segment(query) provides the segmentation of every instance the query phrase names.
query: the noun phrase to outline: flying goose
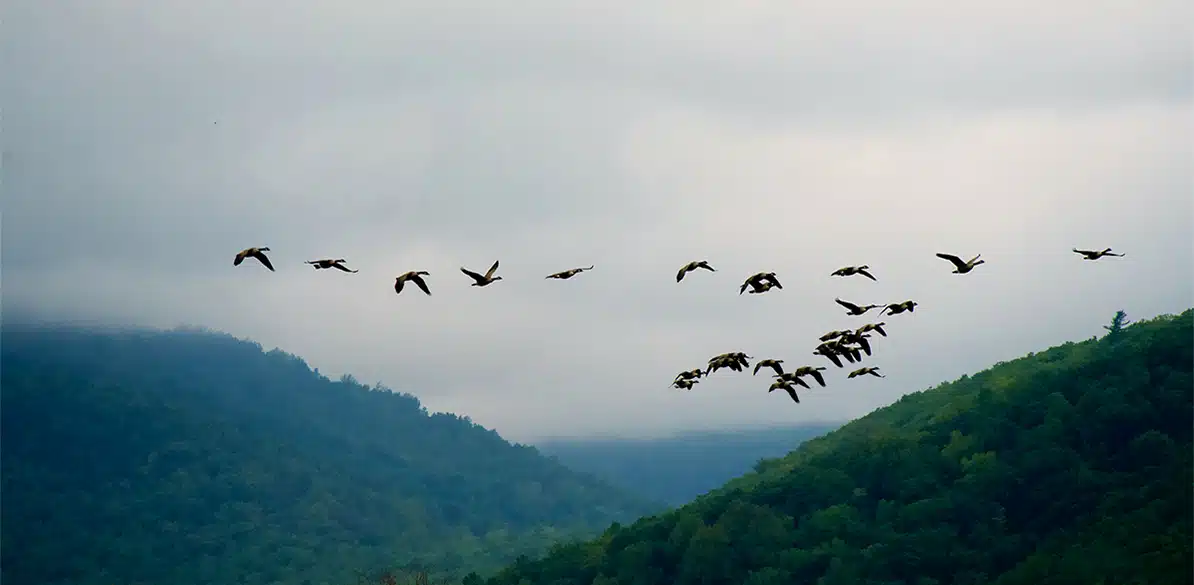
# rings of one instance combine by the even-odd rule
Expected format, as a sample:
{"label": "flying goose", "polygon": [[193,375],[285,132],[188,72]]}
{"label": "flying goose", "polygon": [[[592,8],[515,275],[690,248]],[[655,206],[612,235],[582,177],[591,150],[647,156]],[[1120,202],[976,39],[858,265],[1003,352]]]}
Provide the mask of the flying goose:
{"label": "flying goose", "polygon": [[767,367],[772,368],[778,375],[782,375],[784,372],[781,364],[785,361],[781,359],[764,359],[756,362],[752,375],[757,375],[760,368]]}
{"label": "flying goose", "polygon": [[748,361],[751,357],[742,352],[731,352],[712,357],[709,361],[709,364],[705,372],[706,376],[722,368],[728,368],[737,372],[741,372],[745,368],[751,367]]}
{"label": "flying goose", "polygon": [[684,380],[678,379],[673,382],[671,386],[675,388],[680,389],[691,390],[693,386],[699,382],[699,380],[695,379]]}
{"label": "flying goose", "polygon": [[699,378],[703,375],[703,371],[699,368],[695,369],[681,372],[677,375],[676,380],[691,380]]}
{"label": "flying goose", "polygon": [[886,312],[890,315],[894,315],[902,313],[906,311],[909,312],[914,312],[914,307],[920,303],[908,299],[908,301],[886,305],[880,312],[881,317]]}
{"label": "flying goose", "polygon": [[471,286],[476,286],[483,287],[503,278],[500,276],[493,276],[499,265],[499,261],[496,260],[486,273],[485,276],[462,267],[461,266],[460,270],[475,281]]}
{"label": "flying goose", "polygon": [[859,266],[847,266],[839,269],[830,274],[833,276],[840,276],[845,277],[860,274],[874,281],[878,281],[869,271],[869,265],[861,265]]}
{"label": "flying goose", "polygon": [[844,367],[836,351],[830,346],[823,344],[816,346],[813,352],[814,355],[822,355],[828,359],[835,365],[840,368]]}
{"label": "flying goose", "polygon": [[234,266],[239,266],[246,258],[251,257],[256,259],[267,268],[271,271],[275,270],[268,258],[263,252],[270,251],[270,247],[251,247],[243,250],[236,254],[234,261]]}
{"label": "flying goose", "polygon": [[321,260],[306,261],[304,262],[312,265],[317,270],[322,269],[335,268],[345,272],[353,273],[360,272],[357,270],[348,269],[343,263],[347,261],[344,259],[319,259]]}
{"label": "flying goose", "polygon": [[730,357],[720,357],[716,358],[713,358],[709,363],[703,375],[707,377],[713,373],[716,373],[719,369],[726,368],[739,372],[741,372],[743,367],[740,362]]}
{"label": "flying goose", "polygon": [[681,281],[687,273],[695,270],[699,268],[713,272],[715,269],[709,265],[707,260],[703,260],[699,261],[692,261],[682,267],[676,275],[676,280],[678,284]]}
{"label": "flying goose", "polygon": [[969,261],[963,261],[957,256],[937,252],[936,256],[940,258],[951,262],[956,267],[951,273],[960,274],[964,274],[973,270],[976,266],[986,262],[979,259],[981,255],[977,255]]}
{"label": "flying goose", "polygon": [[822,367],[802,366],[791,372],[795,375],[799,377],[807,375],[813,377],[816,382],[822,387],[826,386],[824,378],[820,372],[827,368]]}
{"label": "flying goose", "polygon": [[799,398],[795,390],[790,383],[782,380],[774,381],[769,388],[768,392],[772,392],[778,389],[784,390],[796,403],[800,402]]}
{"label": "flying goose", "polygon": [[822,342],[831,340],[852,332],[851,330],[834,330],[827,333],[819,337],[819,341],[823,341]]}
{"label": "flying goose", "polygon": [[[756,290],[754,291],[763,292],[773,287],[783,289],[782,285],[778,280],[775,272],[761,272],[748,277],[740,287],[740,294],[746,291],[749,286]],[[765,283],[771,283],[767,287]]]}
{"label": "flying goose", "polygon": [[584,271],[593,269],[594,265],[589,267],[579,268],[575,268],[559,272],[549,275],[544,278],[551,279],[568,279]]}
{"label": "flying goose", "polygon": [[835,302],[846,309],[847,309],[847,315],[855,316],[862,315],[868,312],[869,310],[882,307],[882,305],[870,305],[860,306],[850,302],[835,298]]}
{"label": "flying goose", "polygon": [[422,277],[430,274],[426,271],[410,271],[396,277],[394,287],[396,294],[400,294],[403,289],[404,283],[408,281],[412,282],[416,285],[427,295],[431,295],[428,285]]}
{"label": "flying goose", "polygon": [[838,339],[825,342],[818,345],[816,349],[827,351],[834,354],[839,357],[845,358],[848,362],[853,363],[861,361],[861,349],[847,344],[842,338]]}
{"label": "flying goose", "polygon": [[852,378],[865,375],[870,375],[882,378],[886,376],[878,373],[879,367],[863,367],[849,373],[847,378]]}
{"label": "flying goose", "polygon": [[1081,250],[1075,248],[1071,251],[1082,255],[1084,260],[1097,260],[1105,256],[1118,257],[1122,257],[1126,254],[1121,254],[1111,253],[1112,248],[1107,248],[1101,251]]}
{"label": "flying goose", "polygon": [[845,358],[847,362],[854,363],[860,362],[862,359],[862,353],[859,347],[854,347],[843,343],[839,340],[832,349],[841,357]]}
{"label": "flying goose", "polygon": [[838,342],[843,344],[850,343],[858,345],[865,354],[869,356],[872,355],[871,351],[871,347],[867,339],[869,335],[851,332],[838,338]]}
{"label": "flying goose", "polygon": [[751,290],[747,291],[749,295],[750,294],[761,294],[767,292],[773,288],[776,288],[778,285],[770,281],[766,281],[759,284],[752,284]]}
{"label": "flying goose", "polygon": [[865,333],[870,331],[874,331],[878,333],[882,336],[886,337],[887,335],[885,331],[882,327],[886,322],[877,322],[879,323],[866,324],[858,328],[855,332],[859,334]]}
{"label": "flying goose", "polygon": [[786,372],[781,375],[773,375],[773,378],[782,381],[794,384],[799,385],[805,388],[812,389],[809,385],[801,379],[801,377],[794,372]]}
{"label": "flying goose", "polygon": [[716,359],[732,359],[740,361],[745,364],[745,360],[753,359],[753,357],[749,356],[743,352],[728,352],[726,353],[720,354],[711,358],[710,362]]}

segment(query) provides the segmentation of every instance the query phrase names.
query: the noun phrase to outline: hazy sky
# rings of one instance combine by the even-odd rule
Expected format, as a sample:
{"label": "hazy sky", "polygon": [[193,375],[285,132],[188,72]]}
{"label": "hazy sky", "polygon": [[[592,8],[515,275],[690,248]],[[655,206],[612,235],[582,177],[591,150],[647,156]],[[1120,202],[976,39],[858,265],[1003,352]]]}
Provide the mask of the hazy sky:
{"label": "hazy sky", "polygon": [[[1180,311],[1194,304],[1191,4],[1182,0],[818,1],[353,1],[12,0],[2,20],[3,264],[5,310],[155,326],[204,325],[297,354],[333,378],[344,372],[418,395],[430,409],[463,413],[513,439],[604,433],[646,435],[681,429],[856,417],[908,393],[1059,343],[1097,335],[1117,308],[1138,319]],[[884,318],[890,337],[877,339],[871,360],[888,378],[850,379],[812,351],[821,332],[865,324],[833,304],[835,296],[861,303],[920,301],[917,312]],[[768,377],[720,372],[690,392],[667,388],[674,374],[736,349],[799,364],[830,365],[829,388],[804,391],[802,405],[767,390]],[[786,288],[761,295],[737,294],[746,275],[775,270]],[[433,296],[392,290],[394,275],[428,269]],[[232,255],[246,246],[270,246],[276,274],[251,261],[234,269]],[[483,271],[497,258],[504,281],[472,288],[459,266]],[[955,276],[936,251],[988,260],[971,274]],[[344,257],[359,274],[312,270],[304,259]],[[829,277],[837,267],[870,264],[879,281]],[[719,270],[674,281],[679,266],[706,258]],[[1127,257],[1084,262],[1070,248],[1126,251]],[[568,281],[544,280],[547,273],[594,263],[597,268]]]}

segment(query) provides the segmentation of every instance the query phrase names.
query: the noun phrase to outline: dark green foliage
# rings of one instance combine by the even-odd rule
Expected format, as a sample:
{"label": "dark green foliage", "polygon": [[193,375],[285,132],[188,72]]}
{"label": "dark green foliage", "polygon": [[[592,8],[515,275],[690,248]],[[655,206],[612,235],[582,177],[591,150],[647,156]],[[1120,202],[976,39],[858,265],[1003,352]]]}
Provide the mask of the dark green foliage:
{"label": "dark green foliage", "polygon": [[429,415],[414,396],[359,385],[348,376],[336,383],[314,373],[300,358],[223,335],[195,331],[98,333],[67,329],[17,328],[6,323],[1,341],[2,521],[0,525],[2,575],[5,584],[227,584],[352,582],[353,571],[418,563],[436,570],[460,569],[459,573],[499,566],[521,553],[536,554],[565,536],[597,533],[615,519],[629,520],[660,509],[541,456],[534,448],[506,443],[497,433],[450,414]]}
{"label": "dark green foliage", "polygon": [[1108,332],[1108,336],[1116,336],[1122,332],[1123,328],[1127,326],[1130,323],[1127,318],[1126,312],[1122,310],[1118,310],[1115,314],[1110,325],[1104,327]]}
{"label": "dark green foliage", "polygon": [[683,504],[731,479],[749,471],[763,459],[775,458],[789,453],[803,441],[826,433],[838,427],[841,423],[820,423],[788,427],[723,431],[692,432],[669,437],[645,439],[627,439],[615,438],[552,440],[540,442],[536,445],[542,453],[555,457],[570,468],[591,473],[619,487],[674,506]]}
{"label": "dark green foliage", "polygon": [[1190,584],[1194,579],[1192,562],[1191,423],[1194,359],[1194,310],[1125,327],[1118,338],[1065,344],[926,391],[915,393],[823,437],[807,441],[793,453],[675,510],[625,527],[615,525],[595,541],[558,548],[540,561],[516,563],[489,580],[489,585],[647,585],[742,584],[895,585]]}

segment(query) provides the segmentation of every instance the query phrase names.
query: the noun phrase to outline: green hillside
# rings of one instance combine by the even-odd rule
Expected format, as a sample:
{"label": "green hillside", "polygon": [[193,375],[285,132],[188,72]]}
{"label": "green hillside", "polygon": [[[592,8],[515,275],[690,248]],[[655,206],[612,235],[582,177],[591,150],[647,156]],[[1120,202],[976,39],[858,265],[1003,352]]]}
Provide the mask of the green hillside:
{"label": "green hillside", "polygon": [[417,562],[438,570],[497,568],[522,553],[536,554],[564,536],[597,534],[615,520],[630,520],[661,509],[540,455],[534,448],[507,443],[496,433],[450,414],[429,415],[414,396],[321,377],[297,357],[225,335],[191,331],[104,331],[6,326],[0,339],[2,402],[0,564],[6,585],[351,583],[354,572]]}
{"label": "green hillside", "polygon": [[520,560],[488,581],[492,585],[728,584],[913,585],[1163,585],[1192,583],[1192,393],[1194,389],[1194,311],[1135,324],[1096,340],[1064,344],[904,398],[771,462],[678,510],[610,529],[593,542],[560,546],[541,561]]}
{"label": "green hillside", "polygon": [[786,455],[802,442],[840,427],[841,423],[806,424],[772,428],[687,432],[659,438],[629,438],[559,439],[539,441],[535,446],[543,453],[554,457],[570,468],[591,473],[614,485],[651,499],[678,506],[747,472],[761,459]]}

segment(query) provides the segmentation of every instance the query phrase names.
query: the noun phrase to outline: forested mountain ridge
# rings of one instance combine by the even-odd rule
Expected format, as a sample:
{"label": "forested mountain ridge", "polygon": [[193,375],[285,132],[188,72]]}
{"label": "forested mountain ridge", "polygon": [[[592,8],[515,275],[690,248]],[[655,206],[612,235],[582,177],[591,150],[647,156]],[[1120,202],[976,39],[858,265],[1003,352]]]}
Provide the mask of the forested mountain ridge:
{"label": "forested mountain ridge", "polygon": [[751,470],[758,460],[786,455],[803,441],[829,432],[842,424],[826,422],[767,428],[686,432],[670,436],[654,438],[632,438],[554,439],[535,442],[540,452],[556,458],[570,468],[591,473],[616,486],[651,499],[678,506]]}
{"label": "forested mountain ridge", "polygon": [[777,459],[682,508],[624,526],[615,525],[594,541],[557,546],[542,560],[521,559],[488,580],[489,585],[675,585],[704,584],[789,585],[796,583],[837,584],[992,585],[1163,585],[1192,583],[1191,417],[1194,388],[1194,310],[1112,330],[1101,339],[1068,343],[905,397]]}
{"label": "forested mountain ridge", "polygon": [[91,331],[60,327],[23,327],[6,324],[0,337],[2,523],[0,527],[0,564],[6,584],[314,583],[350,581],[354,571],[419,562],[437,570],[470,570],[500,566],[520,553],[535,554],[562,537],[597,533],[615,520],[630,520],[661,508],[542,456],[533,447],[509,444],[495,432],[450,414],[429,415],[414,396],[359,385],[348,376],[336,383],[316,373],[297,357],[225,335],[192,331]]}

